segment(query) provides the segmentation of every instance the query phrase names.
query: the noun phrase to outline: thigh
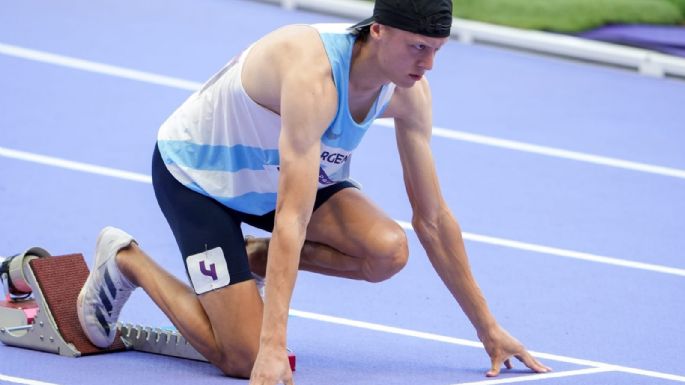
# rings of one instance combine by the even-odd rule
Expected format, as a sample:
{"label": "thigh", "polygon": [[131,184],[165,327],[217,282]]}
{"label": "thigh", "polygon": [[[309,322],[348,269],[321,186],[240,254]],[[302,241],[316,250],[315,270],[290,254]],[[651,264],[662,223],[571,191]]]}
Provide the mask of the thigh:
{"label": "thigh", "polygon": [[[187,188],[174,179],[163,164],[157,150],[153,162],[153,184],[158,203],[172,230],[186,264],[187,272],[196,295],[207,317],[214,337],[215,349],[199,348],[208,355],[208,359],[225,373],[232,376],[245,377],[249,376],[259,345],[259,335],[261,327],[263,304],[250,271],[239,219],[235,213],[214,200]],[[187,308],[180,311],[191,311],[195,309]]]}
{"label": "thigh", "polygon": [[217,347],[218,356],[213,358],[212,363],[219,367],[227,375],[245,378],[249,376],[258,352],[263,312],[262,300],[256,287],[254,280],[250,280],[199,295],[198,297],[210,322]]}
{"label": "thigh", "polygon": [[377,250],[384,247],[394,238],[398,236],[404,237],[404,231],[398,224],[377,206],[357,188],[346,188],[339,191],[313,212],[307,231],[307,240],[324,244],[350,256],[367,257],[378,255]]}
{"label": "thigh", "polygon": [[152,168],[153,185],[157,201],[173,233],[185,263],[187,272],[193,287],[198,294],[251,279],[251,275],[239,218],[228,208],[211,198],[194,191],[177,181],[166,168],[156,148]]}

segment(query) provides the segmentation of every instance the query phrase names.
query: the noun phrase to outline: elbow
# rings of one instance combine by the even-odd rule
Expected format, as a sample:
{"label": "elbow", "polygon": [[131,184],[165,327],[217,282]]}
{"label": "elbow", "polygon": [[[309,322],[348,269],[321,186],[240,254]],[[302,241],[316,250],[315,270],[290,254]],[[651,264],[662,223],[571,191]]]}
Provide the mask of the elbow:
{"label": "elbow", "polygon": [[444,229],[449,228],[452,230],[457,230],[458,234],[461,231],[456,220],[447,208],[442,208],[429,215],[415,215],[412,219],[412,225],[419,239],[423,245],[432,244],[436,241],[445,233]]}
{"label": "elbow", "polygon": [[439,221],[435,218],[416,216],[412,217],[412,225],[414,230],[422,244],[438,237],[439,229]]}
{"label": "elbow", "polygon": [[308,224],[308,220],[304,219],[292,218],[285,219],[282,217],[276,216],[274,222],[273,233],[285,234],[286,233],[294,235],[300,235],[304,238]]}
{"label": "elbow", "polygon": [[304,210],[294,211],[296,210],[283,210],[278,207],[275,213],[274,222],[273,233],[281,233],[297,234],[301,235],[303,239],[311,218],[311,213]]}

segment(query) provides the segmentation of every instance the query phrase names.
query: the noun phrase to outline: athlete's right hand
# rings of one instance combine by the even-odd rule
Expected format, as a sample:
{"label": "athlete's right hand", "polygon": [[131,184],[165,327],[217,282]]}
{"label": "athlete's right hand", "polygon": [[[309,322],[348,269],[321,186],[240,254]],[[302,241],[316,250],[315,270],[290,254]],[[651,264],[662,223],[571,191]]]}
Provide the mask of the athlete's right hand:
{"label": "athlete's right hand", "polygon": [[279,384],[290,385],[294,385],[293,378],[286,349],[282,349],[261,345],[251,375],[249,385],[275,385]]}

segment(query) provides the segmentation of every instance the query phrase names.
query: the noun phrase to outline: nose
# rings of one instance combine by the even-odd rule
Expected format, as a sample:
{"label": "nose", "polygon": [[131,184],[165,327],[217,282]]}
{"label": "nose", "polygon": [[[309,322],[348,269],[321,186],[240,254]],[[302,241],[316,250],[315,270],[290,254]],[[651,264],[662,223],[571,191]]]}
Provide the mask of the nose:
{"label": "nose", "polygon": [[436,52],[433,50],[431,50],[426,52],[419,62],[419,67],[427,71],[431,70],[433,68],[434,60]]}

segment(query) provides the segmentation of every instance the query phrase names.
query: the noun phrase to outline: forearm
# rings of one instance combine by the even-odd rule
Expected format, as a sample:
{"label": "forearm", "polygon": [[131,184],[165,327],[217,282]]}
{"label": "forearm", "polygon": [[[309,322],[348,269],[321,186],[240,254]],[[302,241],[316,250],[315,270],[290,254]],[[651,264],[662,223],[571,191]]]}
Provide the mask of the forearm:
{"label": "forearm", "polygon": [[496,321],[490,311],[483,294],[475,280],[469,264],[460,228],[456,220],[447,209],[440,211],[437,217],[430,221],[419,218],[415,218],[413,225],[422,244],[433,266],[440,277],[480,335],[486,332],[496,325]]}
{"label": "forearm", "polygon": [[261,336],[261,344],[275,346],[286,348],[286,335],[289,306],[297,275],[301,248],[304,241],[304,230],[296,226],[289,226],[285,224],[276,224],[269,247],[266,280],[267,281],[264,308],[264,312]]}

